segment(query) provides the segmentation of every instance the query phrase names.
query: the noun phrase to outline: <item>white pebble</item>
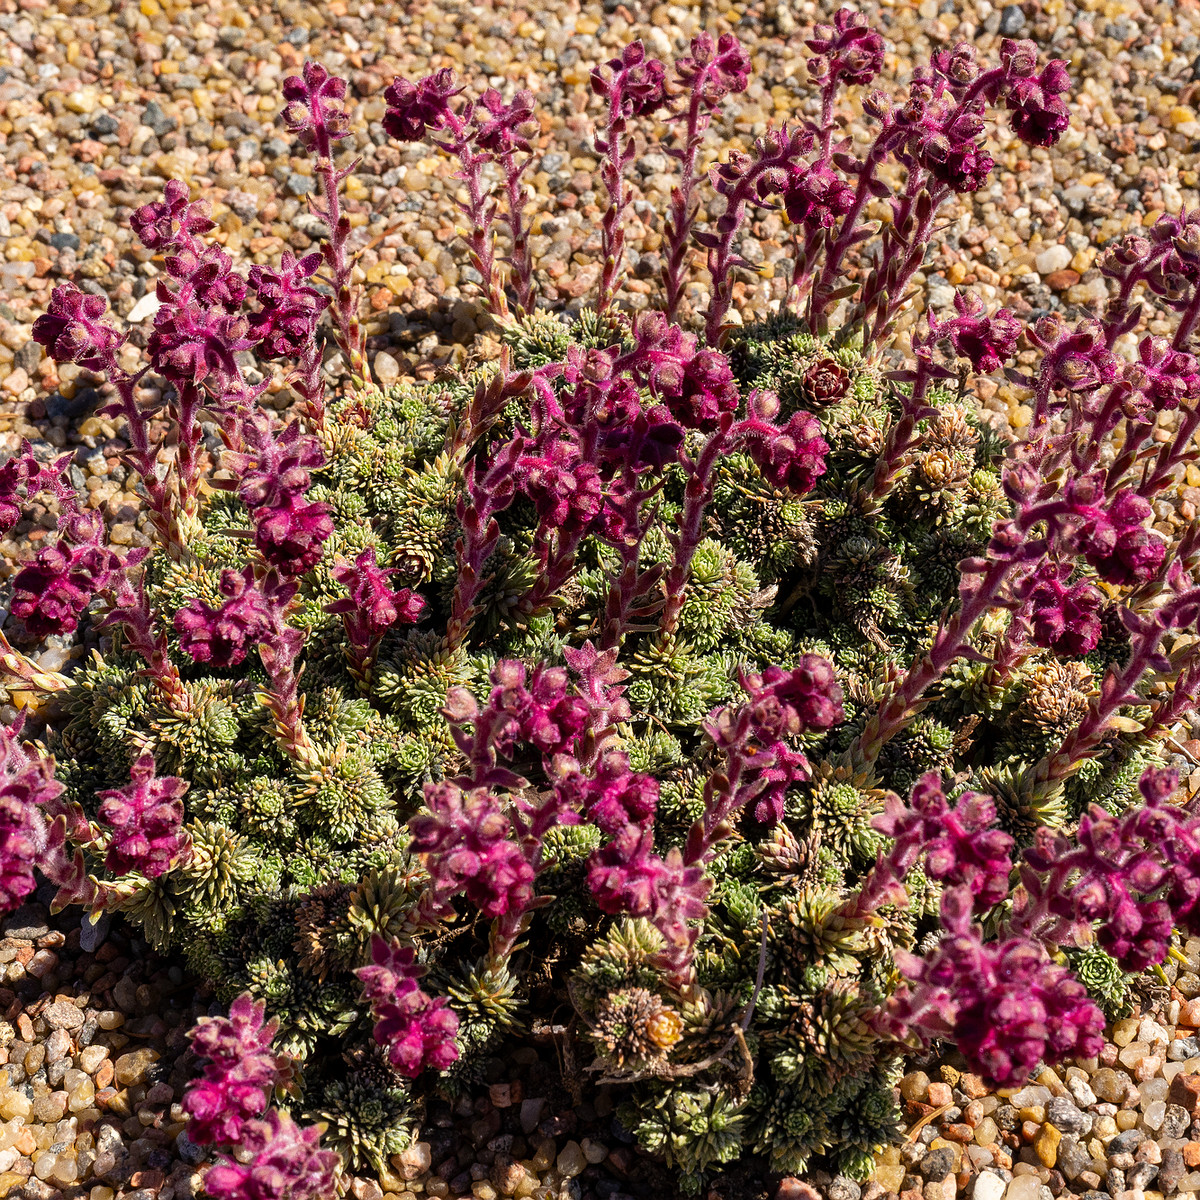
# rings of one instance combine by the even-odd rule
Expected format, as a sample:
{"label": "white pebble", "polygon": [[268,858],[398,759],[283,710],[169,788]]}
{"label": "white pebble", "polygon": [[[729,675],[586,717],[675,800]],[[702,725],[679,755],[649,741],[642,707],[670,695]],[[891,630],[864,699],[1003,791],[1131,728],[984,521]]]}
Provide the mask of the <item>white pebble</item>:
{"label": "white pebble", "polygon": [[1035,265],[1038,272],[1044,276],[1066,268],[1070,265],[1072,258],[1072,253],[1066,245],[1057,244],[1049,247],[1036,256]]}

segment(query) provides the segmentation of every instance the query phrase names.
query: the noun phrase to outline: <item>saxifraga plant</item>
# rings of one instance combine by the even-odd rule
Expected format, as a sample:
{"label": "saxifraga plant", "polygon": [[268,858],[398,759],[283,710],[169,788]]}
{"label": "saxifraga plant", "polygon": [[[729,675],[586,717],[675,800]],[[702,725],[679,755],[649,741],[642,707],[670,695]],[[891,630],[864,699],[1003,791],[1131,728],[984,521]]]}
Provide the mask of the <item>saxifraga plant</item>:
{"label": "saxifraga plant", "polygon": [[[477,1059],[539,1011],[570,1001],[587,1067],[623,1090],[622,1122],[693,1191],[720,1165],[754,1153],[780,1173],[820,1160],[860,1178],[896,1129],[894,1086],[905,1049],[947,1037],[990,1079],[1014,1085],[1041,1063],[1096,1051],[1104,1015],[1124,1003],[1120,979],[1163,958],[1174,930],[1200,933],[1200,824],[1179,798],[1163,747],[1200,689],[1200,528],[1150,526],[1153,501],[1172,485],[1200,424],[1200,213],[1167,217],[1108,252],[1114,296],[1099,320],[1022,322],[967,295],[913,331],[907,364],[885,354],[945,202],[989,177],[985,123],[1000,110],[1025,142],[1049,146],[1067,126],[1065,67],[1013,41],[985,68],[966,45],[935,54],[901,101],[872,90],[861,101],[877,132],[865,150],[840,139],[835,111],[842,88],[870,86],[884,62],[881,37],[846,10],[809,40],[821,119],[772,130],[711,172],[725,209],[707,228],[696,225],[699,145],[726,96],[746,88],[750,63],[735,38],[701,35],[670,69],[635,43],[600,71],[604,259],[595,306],[568,320],[536,307],[525,205],[532,96],[465,98],[450,72],[389,88],[387,130],[402,141],[427,139],[458,162],[468,247],[504,344],[499,360],[442,383],[374,387],[365,364],[339,194],[344,84],[313,63],[285,83],[287,127],[315,157],[324,251],[241,274],[214,243],[207,208],[176,181],[133,217],[139,238],[165,262],[145,366],[131,374],[102,300],[62,286],[34,332],[55,358],[105,375],[158,542],[119,558],[55,464],[24,451],[0,468],[0,520],[9,528],[35,494],[57,500],[60,536],[14,577],[11,611],[31,637],[91,628],[100,650],[67,674],[44,671],[6,642],[0,663],[37,702],[39,742],[12,726],[0,741],[0,891],[11,908],[33,889],[35,860],[59,901],[125,913],[157,948],[178,950],[231,1007],[193,1035],[207,1066],[185,1099],[193,1141],[237,1152],[207,1174],[212,1196],[309,1197],[330,1189],[337,1169],[380,1170],[418,1128],[424,1095],[469,1087]],[[680,181],[666,218],[662,308],[631,315],[622,309],[623,219],[640,118],[668,112]],[[740,232],[756,209],[785,209],[795,235],[789,300],[767,323],[738,328],[733,309]],[[982,420],[967,381],[1001,368],[1032,394],[1033,420],[1018,441]],[[263,409],[246,358],[287,361],[299,405],[284,427]],[[325,391],[316,328],[327,308],[354,382],[340,395]],[[684,284],[692,245],[706,252],[711,296],[700,328],[685,328]],[[1148,304],[1175,316],[1174,337],[1143,337],[1131,362],[1115,352]],[[1028,377],[1010,366],[1022,336],[1041,356]],[[220,463],[202,453],[201,418],[221,429]],[[140,390],[149,371],[166,381],[157,407]]]}

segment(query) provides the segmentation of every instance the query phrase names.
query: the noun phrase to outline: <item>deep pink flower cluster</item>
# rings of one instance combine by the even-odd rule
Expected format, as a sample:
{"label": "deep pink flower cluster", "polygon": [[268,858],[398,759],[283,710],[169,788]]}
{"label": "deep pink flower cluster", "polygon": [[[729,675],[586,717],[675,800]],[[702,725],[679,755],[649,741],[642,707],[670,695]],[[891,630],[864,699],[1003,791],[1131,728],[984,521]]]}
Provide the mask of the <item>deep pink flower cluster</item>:
{"label": "deep pink flower cluster", "polygon": [[400,1075],[414,1079],[428,1067],[444,1071],[460,1057],[456,1042],[459,1020],[445,997],[432,997],[422,990],[417,981],[424,973],[424,968],[417,964],[413,949],[375,935],[372,939],[372,964],[356,969],[355,974],[363,983],[362,1002],[370,1004],[375,1021],[373,1037],[377,1043],[386,1048],[389,1063]]}
{"label": "deep pink flower cluster", "polygon": [[164,187],[162,200],[141,206],[132,215],[130,223],[135,233],[146,248],[155,251],[173,250],[180,245],[191,245],[195,239],[217,227],[207,211],[202,205],[191,203],[188,186],[179,180],[169,180]]}
{"label": "deep pink flower cluster", "polygon": [[411,849],[419,854],[430,877],[430,897],[439,910],[445,910],[451,897],[462,892],[487,918],[500,917],[512,911],[525,912],[533,898],[534,869],[510,835],[512,823],[502,810],[499,800],[484,787],[465,792],[451,782],[425,785],[426,812],[410,817]]}
{"label": "deep pink flower cluster", "polygon": [[45,546],[14,577],[11,613],[25,621],[28,632],[37,637],[74,632],[81,616],[96,595],[108,587],[122,568],[121,559],[105,545],[104,523],[95,512],[65,513],[61,523],[59,539],[54,544]]}
{"label": "deep pink flower cluster", "polygon": [[748,693],[753,733],[760,741],[767,742],[783,736],[794,737],[806,732],[828,730],[844,720],[841,686],[829,661],[818,655],[803,655],[791,669],[771,665],[760,674],[747,675],[742,682]]}
{"label": "deep pink flower cluster", "polygon": [[901,1041],[914,1037],[923,1042],[939,1037],[951,1037],[972,1066],[1001,1086],[1019,1087],[1040,1063],[1051,1065],[1068,1057],[1095,1057],[1103,1046],[1104,1016],[1069,970],[1053,963],[1041,943],[1017,936],[985,945],[978,927],[971,924],[973,901],[968,889],[951,889],[942,900],[942,921],[945,931],[936,949],[925,959],[897,949],[895,959],[910,983],[902,986],[890,1000],[885,1020]]}
{"label": "deep pink flower cluster", "polygon": [[677,387],[684,369],[682,342],[667,340],[665,345],[649,332],[658,326],[639,316],[633,329],[639,345],[626,365],[633,378],[618,374],[618,356],[616,348],[605,350],[569,348],[561,376],[569,388],[562,396],[563,416],[573,431],[590,434],[594,441],[596,462],[604,479],[623,473],[635,476],[648,471],[657,471],[676,459],[685,432],[662,402],[643,408],[636,381],[658,385],[662,369],[669,371],[666,381]]}
{"label": "deep pink flower cluster", "polygon": [[306,282],[320,266],[322,256],[317,252],[298,259],[288,250],[284,250],[279,268],[273,269],[257,265],[251,267],[247,283],[261,307],[248,317],[249,335],[257,342],[260,353],[272,358],[298,357],[312,341],[320,316],[330,303],[329,298]]}
{"label": "deep pink flower cluster", "polygon": [[525,665],[515,660],[503,660],[492,667],[489,678],[493,684],[485,708],[479,712],[472,697],[462,689],[453,689],[447,706],[454,709],[452,720],[457,727],[470,721],[474,728],[471,736],[472,754],[478,755],[487,746],[511,760],[518,744],[530,744],[548,761],[558,754],[570,754],[589,721],[592,712],[587,702],[570,690],[568,673],[561,668],[539,666],[528,680]]}
{"label": "deep pink flower cluster", "polygon": [[1098,645],[1103,632],[1100,614],[1104,599],[1095,586],[1083,580],[1070,585],[1071,566],[1047,563],[1040,566],[1030,581],[1030,588],[1024,603],[1032,628],[1034,641],[1037,645],[1068,655],[1081,655],[1089,653]]}
{"label": "deep pink flower cluster", "polygon": [[588,886],[593,899],[601,911],[614,915],[626,915],[648,919],[664,937],[667,945],[667,962],[685,960],[690,955],[694,934],[687,923],[703,918],[707,911],[704,900],[711,885],[701,864],[684,864],[679,848],[670,848],[665,859],[654,852],[654,836],[652,824],[628,824],[613,840],[593,852],[589,859]]}
{"label": "deep pink flower cluster", "polygon": [[1039,829],[1021,874],[1027,895],[1016,916],[1020,927],[1054,944],[1088,939],[1093,926],[1100,945],[1131,973],[1163,960],[1175,927],[1191,928],[1195,925],[1196,866],[1200,864],[1200,823],[1168,802],[1178,783],[1173,771],[1145,771],[1139,785],[1146,805],[1114,817],[1095,806],[1081,818],[1077,835],[1073,840],[1048,829]]}
{"label": "deep pink flower cluster", "polygon": [[802,495],[812,490],[818,478],[824,474],[829,446],[821,434],[821,424],[812,413],[800,411],[792,414],[782,429],[751,418],[744,423],[743,432],[745,450],[752,458],[767,481],[777,488]]}
{"label": "deep pink flower cluster", "polygon": [[216,610],[198,598],[193,598],[175,614],[174,625],[180,636],[181,648],[197,662],[210,663],[219,669],[241,664],[252,647],[269,639],[282,622],[282,613],[295,593],[296,585],[275,582],[268,592],[257,584],[251,566],[239,571],[229,568],[222,572],[219,588],[225,600]]}
{"label": "deep pink flower cluster", "polygon": [[387,108],[383,121],[385,132],[402,142],[414,142],[422,140],[428,131],[438,131],[443,127],[450,112],[450,101],[464,89],[455,86],[455,78],[452,69],[444,68],[414,83],[399,77],[384,91]]}
{"label": "deep pink flower cluster", "polygon": [[203,302],[175,304],[165,304],[158,311],[147,349],[159,372],[175,384],[184,386],[209,380],[221,390],[240,374],[235,356],[255,346],[254,340],[248,336],[249,326],[245,316],[209,308]]}
{"label": "deep pink flower cluster", "polygon": [[239,498],[247,505],[255,528],[255,543],[265,560],[285,577],[298,576],[313,567],[321,557],[323,544],[334,532],[329,506],[304,499],[311,482],[311,472],[325,461],[316,437],[302,433],[299,423],[293,422],[278,435],[269,416],[259,411],[244,422],[245,452],[227,452],[224,459],[240,475]]}
{"label": "deep pink flower cluster", "polygon": [[1014,133],[1027,144],[1035,146],[1049,146],[1055,144],[1069,125],[1070,117],[1066,104],[1061,98],[1071,87],[1066,63],[1061,60],[1051,60],[1036,75],[1037,49],[1029,42],[1006,42],[1002,43],[1001,56],[1008,75],[1005,103],[1010,113],[1010,122]]}
{"label": "deep pink flower cluster", "polygon": [[1026,334],[1032,344],[1046,352],[1041,371],[1052,379],[1055,387],[1073,393],[1088,393],[1114,382],[1121,369],[1121,362],[1108,346],[1104,329],[1098,323],[1086,322],[1074,328],[1067,327],[1056,315],[1052,314],[1039,320]]}
{"label": "deep pink flower cluster", "polygon": [[49,355],[58,363],[73,363],[90,370],[102,370],[114,363],[116,353],[124,339],[117,331],[100,321],[109,306],[105,297],[82,292],[72,284],[62,284],[53,290],[47,312],[35,320],[32,329],[32,338],[45,347]]}
{"label": "deep pink flower cluster", "polygon": [[688,55],[677,58],[674,64],[677,81],[686,89],[697,89],[700,102],[711,109],[716,107],[725,96],[743,92],[748,85],[751,63],[748,55],[734,34],[722,33],[716,43],[708,33],[702,31],[693,38]]}
{"label": "deep pink flower cluster", "polygon": [[747,793],[754,796],[754,816],[757,821],[773,824],[782,819],[787,791],[793,786],[810,778],[810,765],[805,755],[788,742],[809,731],[824,731],[843,721],[842,689],[828,660],[815,655],[804,655],[791,670],[771,665],[760,675],[752,674],[741,679],[749,700],[736,716],[728,709],[725,718],[733,730],[728,752],[740,758],[740,771],[745,773]]}
{"label": "deep pink flower cluster", "polygon": [[[1099,945],[1128,971],[1138,972],[1165,957],[1173,930],[1172,912],[1166,901],[1146,899],[1167,879],[1167,871],[1158,854],[1141,839],[1137,812],[1130,819],[1112,817],[1096,805],[1080,821],[1076,838],[1069,839],[1044,827],[1038,830],[1034,847],[1025,852],[1029,868],[1021,873],[1031,899],[1050,916],[1083,931],[1096,926]],[[1056,941],[1068,931],[1059,929],[1053,933]]]}
{"label": "deep pink flower cluster", "polygon": [[525,88],[517,92],[510,103],[505,103],[500,93],[494,89],[486,89],[480,100],[480,106],[488,116],[481,119],[477,116],[478,125],[475,136],[476,144],[483,150],[496,155],[507,155],[517,150],[530,151],[530,142],[522,135],[521,130],[535,120],[535,100],[532,92]]}
{"label": "deep pink flower cluster", "polygon": [[[347,84],[345,78],[331,75],[318,61],[306,60],[300,76],[288,76],[283,83],[283,97],[288,102],[284,112],[284,121],[289,133],[296,137],[302,146],[311,151],[318,149],[318,138],[327,138],[334,141],[349,137],[349,123],[344,111],[336,105],[345,97]],[[313,113],[320,114],[321,130],[314,129]]]}
{"label": "deep pink flower cluster", "polygon": [[276,1087],[287,1082],[291,1074],[290,1059],[271,1050],[271,1043],[279,1024],[275,1019],[264,1023],[264,1002],[255,1000],[245,992],[231,1003],[229,1017],[202,1017],[190,1034],[194,1053],[208,1060],[201,1077],[191,1082],[183,1095],[182,1106],[189,1115],[188,1138],[199,1145],[232,1145],[243,1142],[246,1124],[264,1113]]}
{"label": "deep pink flower cluster", "polygon": [[333,1195],[340,1161],[337,1152],[319,1149],[320,1126],[299,1127],[290,1117],[273,1108],[263,1119],[246,1121],[242,1127],[239,1149],[246,1155],[247,1161],[220,1160],[204,1175],[204,1188],[214,1200],[324,1200]]}
{"label": "deep pink flower cluster", "polygon": [[[810,228],[829,228],[853,209],[856,192],[826,161],[819,159],[813,163],[800,162],[793,164],[787,172],[785,184],[779,189],[788,218],[795,224]],[[767,187],[759,186],[764,198],[774,189],[774,181],[768,178],[762,181]]]}
{"label": "deep pink flower cluster", "polygon": [[106,866],[116,874],[137,872],[151,879],[157,878],[190,855],[190,839],[182,827],[184,815],[182,797],[189,787],[186,781],[172,776],[156,777],[154,756],[148,752],[141,755],[131,767],[129,784],[122,788],[97,792],[100,819],[114,828],[106,858]]}
{"label": "deep pink flower cluster", "polygon": [[74,489],[63,480],[70,455],[63,455],[47,465],[38,461],[28,440],[24,440],[18,452],[12,455],[0,468],[0,533],[7,533],[20,519],[24,504],[40,491],[50,492],[68,509],[73,509],[78,505]]}
{"label": "deep pink flower cluster", "polygon": [[1132,388],[1131,406],[1127,406],[1126,415],[1137,418],[1146,418],[1163,411],[1174,411],[1181,403],[1200,397],[1200,360],[1195,355],[1173,348],[1166,339],[1147,335],[1138,343],[1138,361],[1125,368],[1125,378]]}
{"label": "deep pink flower cluster", "polygon": [[325,606],[324,612],[341,616],[351,645],[360,650],[366,650],[374,646],[390,628],[398,624],[412,624],[420,619],[425,608],[424,598],[407,587],[392,591],[387,578],[396,572],[394,568],[384,569],[377,566],[375,547],[368,547],[359,554],[353,565],[345,564],[334,567],[333,578],[348,590],[349,596]]}
{"label": "deep pink flower cluster", "polygon": [[835,13],[832,25],[821,23],[816,25],[813,36],[805,42],[814,55],[806,64],[809,77],[815,81],[863,85],[870,83],[883,67],[885,48],[882,37],[870,27],[865,16],[848,8],[842,8]]}
{"label": "deep pink flower cluster", "polygon": [[959,357],[968,359],[976,372],[988,373],[998,370],[1013,354],[1023,329],[1022,323],[1007,309],[1003,308],[988,316],[983,300],[973,293],[958,291],[955,296],[956,317],[939,322],[932,313],[928,315],[931,340],[949,339],[955,352]]}
{"label": "deep pink flower cluster", "polygon": [[580,537],[595,528],[604,508],[600,472],[594,464],[584,461],[578,447],[566,439],[553,437],[536,453],[524,455],[516,464],[520,488],[533,503],[543,528],[560,530],[565,537]]}
{"label": "deep pink flower cluster", "polygon": [[576,769],[571,770],[555,784],[564,801],[564,807],[581,813],[607,836],[616,837],[631,825],[642,827],[653,821],[659,798],[659,782],[651,776],[631,771],[628,758],[623,752],[611,751],[601,758],[591,777]]}
{"label": "deep pink flower cluster", "polygon": [[1103,475],[1095,475],[1069,480],[1064,489],[1064,496],[1070,512],[1080,523],[1075,532],[1078,549],[1103,580],[1117,585],[1131,585],[1152,579],[1162,566],[1166,553],[1166,544],[1160,535],[1145,526],[1154,514],[1150,502],[1130,489],[1123,489],[1110,497],[1105,497]]}
{"label": "deep pink flower cluster", "polygon": [[928,772],[913,785],[907,806],[895,793],[888,793],[884,812],[872,821],[872,827],[895,840],[889,852],[881,855],[874,871],[899,886],[898,896],[904,896],[903,880],[924,853],[926,875],[950,887],[966,888],[980,912],[1001,902],[1008,897],[1014,840],[995,826],[997,809],[990,795],[966,792],[951,809],[937,772]]}
{"label": "deep pink flower cluster", "polygon": [[35,888],[34,868],[46,841],[46,823],[40,807],[58,799],[65,788],[54,778],[52,762],[21,746],[20,737],[24,722],[23,715],[13,724],[0,731],[0,913],[16,909]]}
{"label": "deep pink flower cluster", "polygon": [[722,414],[736,412],[740,402],[740,394],[727,358],[722,352],[709,349],[700,349],[686,362],[677,389],[663,389],[663,398],[671,414],[686,428],[709,432],[715,429]]}
{"label": "deep pink flower cluster", "polygon": [[644,46],[639,40],[625,46],[620,55],[604,64],[612,74],[606,81],[599,67],[593,70],[591,76],[591,85],[594,92],[609,101],[610,109],[616,109],[625,120],[648,115],[666,104],[665,67],[659,60],[647,57]]}

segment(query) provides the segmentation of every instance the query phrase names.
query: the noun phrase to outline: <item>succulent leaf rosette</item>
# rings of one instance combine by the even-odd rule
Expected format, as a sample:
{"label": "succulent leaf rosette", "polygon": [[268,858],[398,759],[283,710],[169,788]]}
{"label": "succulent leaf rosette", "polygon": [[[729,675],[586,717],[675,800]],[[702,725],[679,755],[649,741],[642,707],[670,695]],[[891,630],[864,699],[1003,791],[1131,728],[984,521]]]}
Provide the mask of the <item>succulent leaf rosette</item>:
{"label": "succulent leaf rosette", "polygon": [[[242,272],[215,241],[206,204],[178,181],[133,216],[135,232],[164,262],[144,365],[135,371],[100,298],[61,286],[33,334],[56,359],[105,375],[157,541],[120,558],[61,471],[25,450],[0,468],[0,525],[42,492],[58,500],[60,534],[12,579],[12,629],[29,638],[78,632],[96,651],[65,674],[45,672],[5,640],[0,666],[38,699],[38,722],[0,735],[0,902],[14,908],[44,875],[67,903],[124,913],[158,949],[178,951],[229,1007],[193,1033],[204,1071],[184,1098],[192,1139],[226,1155],[206,1175],[210,1194],[280,1200],[325,1195],[339,1170],[378,1171],[415,1136],[426,1095],[470,1088],[480,1056],[526,1029],[533,1014],[569,1004],[584,1065],[621,1091],[620,1121],[692,1191],[732,1160],[757,1154],[774,1173],[822,1163],[861,1179],[898,1128],[894,1088],[905,1052],[946,1039],[997,1084],[1016,1086],[1041,1064],[1093,1053],[1127,976],[1162,960],[1176,931],[1200,933],[1200,822],[1180,800],[1166,745],[1200,691],[1200,527],[1154,525],[1154,504],[1185,462],[1200,419],[1200,213],[1165,217],[1106,256],[1115,295],[1100,318],[1026,324],[966,293],[895,340],[943,206],[990,177],[986,124],[998,114],[1029,145],[1050,145],[1067,126],[1065,67],[1014,41],[987,67],[965,45],[936,53],[903,96],[863,95],[877,135],[865,149],[840,139],[837,97],[877,79],[885,44],[860,16],[843,10],[808,41],[821,118],[774,129],[712,168],[717,218],[697,225],[700,145],[726,98],[747,88],[751,62],[733,36],[697,35],[687,56],[665,65],[635,43],[593,74],[605,209],[595,302],[567,315],[539,306],[523,175],[535,148],[531,94],[469,96],[448,70],[388,88],[386,130],[400,141],[427,140],[457,163],[469,253],[503,344],[499,359],[439,382],[374,386],[366,362],[336,147],[348,130],[344,83],[313,62],[284,84],[286,128],[315,160],[322,252]],[[631,169],[656,114],[681,174],[664,223],[662,295],[640,312],[621,293]],[[777,314],[743,325],[735,309],[740,235],[756,212],[775,208],[791,222],[791,279]],[[1032,420],[1019,439],[987,423],[972,397],[971,375],[1002,371],[1031,393]],[[296,402],[285,421],[269,411],[249,360],[285,363]],[[1174,338],[1144,336],[1131,362],[1114,350],[1149,306],[1175,315]],[[351,378],[337,391],[324,384],[318,323],[329,320]],[[697,246],[708,268],[708,305],[697,311],[685,282]],[[223,452],[207,456],[200,422],[219,428]],[[1027,375],[1013,365],[1022,338],[1038,362]]]}

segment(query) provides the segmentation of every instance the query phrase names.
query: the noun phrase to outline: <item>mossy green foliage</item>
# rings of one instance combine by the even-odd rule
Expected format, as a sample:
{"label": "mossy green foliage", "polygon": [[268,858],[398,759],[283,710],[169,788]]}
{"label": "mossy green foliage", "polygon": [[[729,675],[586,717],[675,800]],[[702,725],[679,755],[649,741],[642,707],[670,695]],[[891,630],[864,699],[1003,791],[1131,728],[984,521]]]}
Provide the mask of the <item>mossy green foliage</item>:
{"label": "mossy green foliage", "polygon": [[[925,649],[940,616],[956,603],[959,560],[980,552],[1004,506],[997,466],[1004,443],[957,389],[937,391],[916,452],[883,502],[868,499],[875,465],[897,407],[888,383],[849,344],[827,347],[785,321],[748,329],[732,352],[743,389],[776,388],[786,410],[811,409],[831,446],[826,473],[806,498],[777,492],[741,454],[723,460],[676,637],[633,631],[620,650],[633,715],[618,732],[634,770],[653,773],[662,784],[655,845],[664,853],[702,812],[704,779],[714,766],[700,723],[714,707],[739,698],[738,673],[820,652],[835,663],[845,692],[846,723],[806,746],[814,777],[789,795],[784,823],[767,829],[746,816],[712,863],[711,911],[697,944],[698,988],[677,995],[651,965],[658,935],[646,924],[603,917],[587,895],[584,860],[601,839],[589,826],[553,831],[538,889],[550,897],[506,967],[481,961],[487,929],[462,902],[459,921],[417,940],[431,990],[448,995],[461,1020],[461,1061],[446,1075],[409,1084],[391,1073],[375,1045],[352,970],[366,961],[372,934],[408,937],[426,876],[407,850],[406,820],[422,806],[423,786],[458,770],[457,753],[441,711],[450,686],[485,688],[488,669],[501,657],[555,663],[599,629],[613,553],[593,538],[583,542],[574,577],[549,611],[526,618],[519,603],[532,581],[533,510],[519,502],[504,513],[480,612],[465,648],[449,651],[442,637],[454,584],[464,458],[446,452],[456,422],[488,368],[460,380],[363,391],[332,407],[312,497],[330,504],[337,524],[321,562],[305,576],[294,621],[306,630],[304,723],[320,763],[300,768],[281,752],[257,693],[265,678],[256,664],[217,674],[173,652],[192,699],[187,719],[165,710],[131,654],[115,643],[73,676],[47,740],[71,796],[94,818],[97,790],[122,785],[137,754],[152,749],[159,771],[184,777],[192,859],[160,879],[122,878],[122,908],[158,949],[180,951],[225,1001],[247,989],[281,1020],[279,1043],[303,1062],[294,1108],[329,1125],[326,1140],[356,1168],[378,1167],[405,1145],[420,1117],[422,1089],[470,1086],[487,1050],[570,1001],[588,1069],[625,1087],[621,1121],[678,1173],[686,1191],[740,1154],[759,1153],[775,1171],[798,1172],[817,1160],[861,1179],[895,1131],[895,1064],[866,1021],[896,983],[891,950],[914,945],[932,929],[938,889],[916,869],[909,878],[910,907],[865,921],[846,917],[843,903],[883,845],[871,825],[888,788],[903,792],[926,770],[996,796],[1004,826],[1023,840],[1038,823],[1059,824],[1094,799],[1120,806],[1151,754],[1134,733],[1114,731],[1099,756],[1050,798],[1022,795],[1021,774],[1078,720],[1103,666],[1122,651],[1117,632],[1086,660],[1068,661],[1038,650],[999,686],[982,665],[960,661],[865,779],[837,761],[900,672]],[[368,547],[428,602],[427,620],[389,632],[364,678],[350,675],[342,623],[323,608],[341,596],[332,568]],[[168,618],[193,596],[215,601],[221,568],[244,561],[246,513],[224,494],[210,501],[183,563],[151,558],[146,579],[153,606]],[[516,369],[561,359],[571,341],[607,345],[621,330],[586,313],[574,326],[540,315],[506,332]],[[667,477],[644,559],[665,562],[684,481],[680,471]],[[1076,968],[1113,1015],[1124,1009],[1124,983],[1097,952],[1083,953]],[[524,418],[515,408],[500,421],[501,438]]]}

